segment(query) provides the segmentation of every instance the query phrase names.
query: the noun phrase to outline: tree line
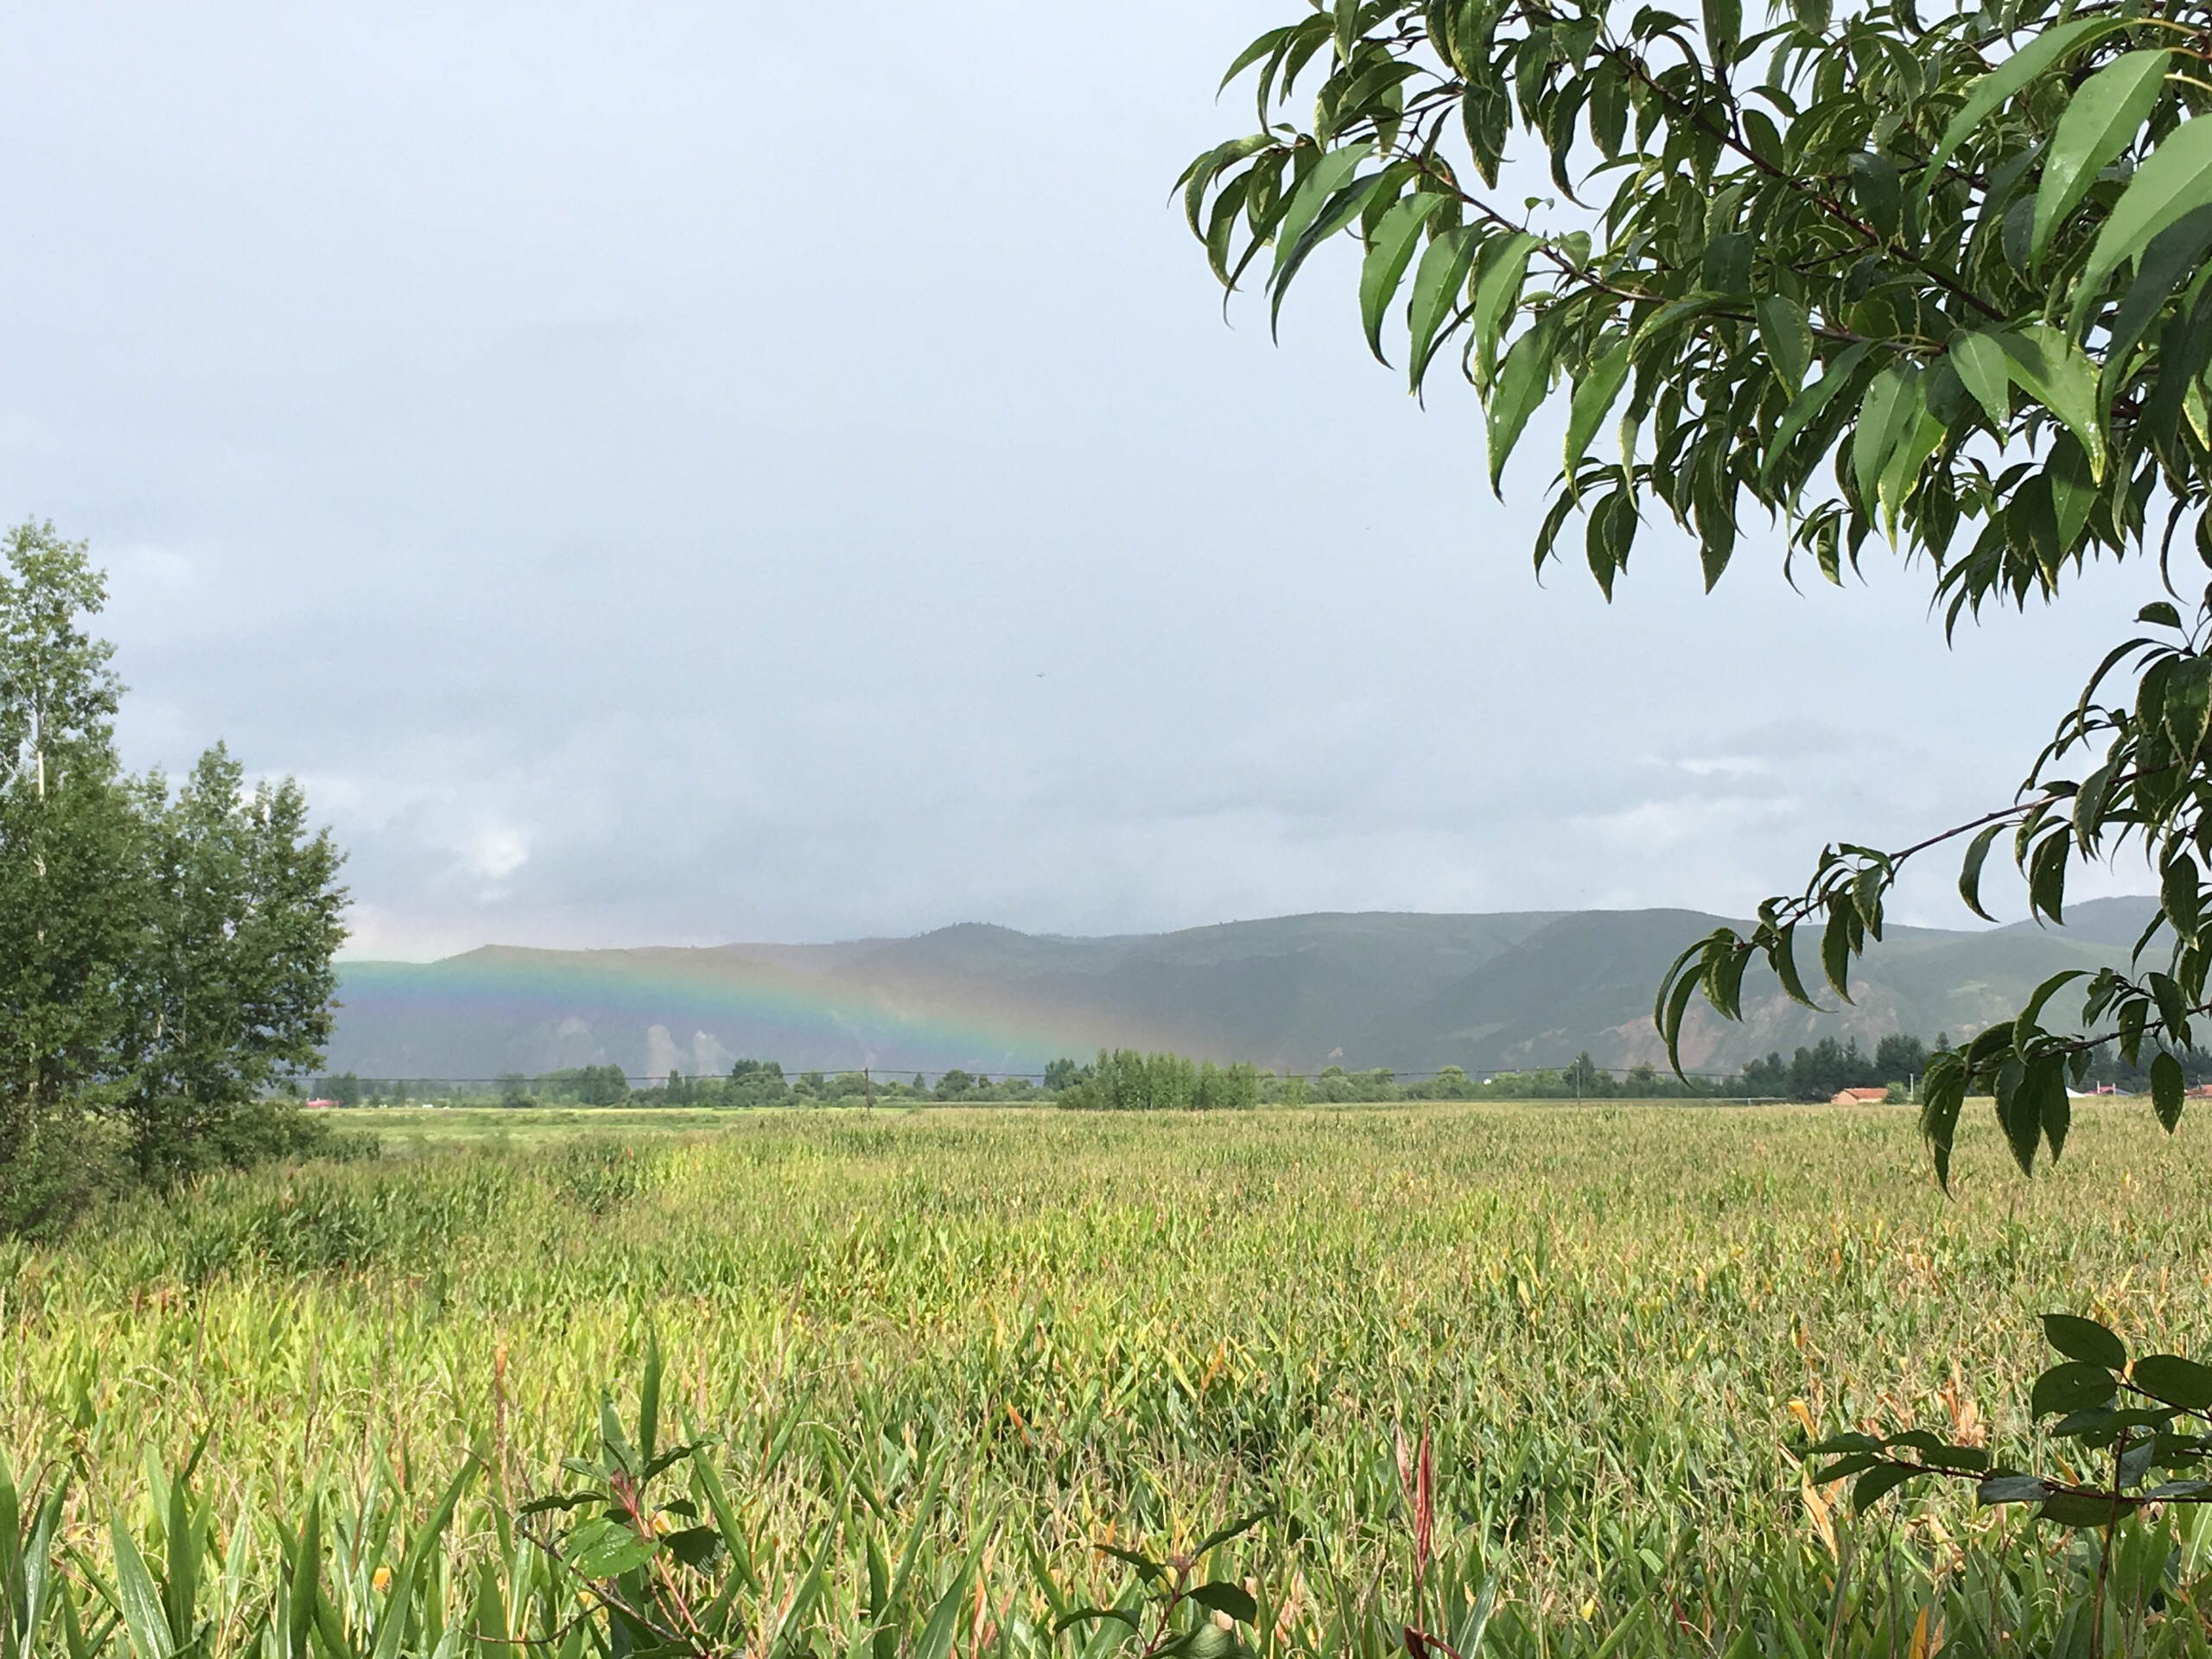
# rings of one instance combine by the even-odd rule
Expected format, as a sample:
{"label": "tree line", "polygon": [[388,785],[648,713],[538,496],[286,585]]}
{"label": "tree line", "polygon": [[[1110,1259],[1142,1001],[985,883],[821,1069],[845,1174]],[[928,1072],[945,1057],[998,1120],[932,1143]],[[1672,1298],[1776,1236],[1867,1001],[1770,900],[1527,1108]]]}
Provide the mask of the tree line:
{"label": "tree line", "polygon": [[917,1103],[1007,1103],[1052,1098],[1054,1092],[1024,1077],[948,1069],[931,1083],[924,1073],[878,1077],[865,1071],[809,1069],[787,1074],[779,1061],[740,1058],[726,1076],[671,1074],[660,1081],[635,1087],[621,1066],[607,1064],[562,1069],[531,1076],[512,1072],[487,1085],[456,1085],[449,1079],[364,1079],[351,1072],[323,1076],[315,1084],[319,1100],[340,1107],[486,1099],[509,1108],[559,1106],[656,1108],[674,1107],[718,1108],[868,1103],[872,1101]]}
{"label": "tree line", "polygon": [[[748,1107],[893,1103],[1056,1103],[1071,1109],[1236,1109],[1261,1105],[1310,1105],[1435,1101],[1752,1099],[1825,1102],[1846,1088],[1883,1088],[1906,1100],[1933,1058],[1953,1051],[1947,1033],[1931,1046],[1917,1035],[1891,1033],[1866,1051],[1853,1039],[1825,1038],[1784,1058],[1777,1050],[1725,1077],[1679,1077],[1647,1061],[1624,1068],[1600,1066],[1586,1050],[1565,1065],[1472,1074],[1457,1065],[1402,1078],[1393,1068],[1349,1069],[1334,1064],[1311,1076],[1132,1049],[1101,1050],[1091,1062],[1055,1058],[1039,1077],[959,1069],[884,1077],[865,1071],[786,1070],[776,1060],[739,1059],[726,1077],[671,1073],[664,1080],[638,1088],[618,1065],[596,1065],[507,1077],[472,1096],[439,1081],[365,1080],[347,1073],[322,1077],[316,1086],[323,1097],[340,1105],[461,1098],[495,1099],[506,1106]],[[2092,1079],[2133,1093],[2148,1084],[2111,1055]],[[2191,1056],[2191,1081],[2212,1077],[2212,1054]]]}
{"label": "tree line", "polygon": [[181,779],[124,770],[113,729],[124,689],[111,670],[112,647],[86,630],[105,603],[105,582],[83,543],[62,540],[49,524],[24,523],[0,537],[0,1233],[53,1230],[96,1198],[135,1186],[167,1187],[202,1170],[330,1144],[328,1130],[281,1098],[281,1080],[318,1062],[332,1022],[333,955],[345,937],[340,853],[327,833],[310,828],[305,798],[291,780],[249,782],[243,766],[219,742]]}
{"label": "tree line", "polygon": [[1827,1100],[1845,1089],[1895,1087],[1908,1094],[1934,1054],[1951,1052],[1948,1034],[1939,1033],[1933,1049],[1916,1035],[1893,1033],[1881,1038],[1871,1055],[1859,1049],[1856,1038],[1840,1042],[1832,1036],[1809,1046],[1799,1046],[1787,1063],[1777,1051],[1745,1065],[1739,1075],[1741,1092],[1747,1096],[1774,1096],[1802,1101]]}

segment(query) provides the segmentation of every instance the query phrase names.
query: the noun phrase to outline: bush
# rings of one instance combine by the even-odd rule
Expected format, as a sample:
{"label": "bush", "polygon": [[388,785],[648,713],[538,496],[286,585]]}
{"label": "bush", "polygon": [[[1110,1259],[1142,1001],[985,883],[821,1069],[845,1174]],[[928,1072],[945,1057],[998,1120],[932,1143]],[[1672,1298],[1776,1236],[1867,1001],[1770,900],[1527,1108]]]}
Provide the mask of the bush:
{"label": "bush", "polygon": [[212,1147],[221,1163],[240,1170],[269,1160],[322,1159],[349,1162],[379,1157],[382,1144],[373,1131],[338,1128],[325,1113],[309,1111],[288,1099],[267,1099],[250,1103],[230,1115],[211,1134]]}
{"label": "bush", "polygon": [[0,1155],[0,1236],[46,1241],[66,1232],[71,1221],[96,1199],[124,1192],[133,1182],[124,1136],[119,1126],[73,1111],[47,1113],[10,1126],[3,1155]]}
{"label": "bush", "polygon": [[1193,1110],[1244,1109],[1256,1107],[1259,1097],[1259,1076],[1256,1067],[1249,1063],[1236,1063],[1223,1068],[1208,1060],[1200,1067],[1191,1102]]}
{"label": "bush", "polygon": [[1257,1106],[1260,1091],[1259,1073],[1254,1065],[1242,1062],[1224,1068],[1209,1060],[1203,1065],[1167,1052],[1144,1056],[1134,1050],[1102,1051],[1086,1077],[1060,1091],[1059,1105],[1071,1109],[1116,1110],[1239,1109]]}
{"label": "bush", "polygon": [[634,1147],[610,1140],[591,1140],[576,1142],[559,1154],[555,1164],[554,1186],[559,1197],[595,1216],[604,1216],[632,1198],[645,1185],[645,1171]]}

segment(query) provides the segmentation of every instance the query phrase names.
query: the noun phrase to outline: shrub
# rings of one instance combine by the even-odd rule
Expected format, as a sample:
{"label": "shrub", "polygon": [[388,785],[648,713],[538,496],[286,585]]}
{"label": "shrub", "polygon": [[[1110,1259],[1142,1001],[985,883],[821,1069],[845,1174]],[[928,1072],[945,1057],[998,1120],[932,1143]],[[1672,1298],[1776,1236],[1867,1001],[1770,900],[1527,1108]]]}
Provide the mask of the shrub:
{"label": "shrub", "polygon": [[645,1185],[645,1173],[635,1148],[616,1141],[594,1139],[578,1142],[564,1149],[556,1160],[554,1185],[558,1196],[596,1216],[607,1214],[635,1196]]}
{"label": "shrub", "polygon": [[1166,1110],[1248,1109],[1259,1103],[1260,1084],[1257,1068],[1246,1062],[1223,1067],[1210,1060],[1203,1064],[1167,1052],[1145,1056],[1130,1048],[1100,1052],[1087,1077],[1060,1091],[1059,1103],[1066,1109],[1094,1110]]}

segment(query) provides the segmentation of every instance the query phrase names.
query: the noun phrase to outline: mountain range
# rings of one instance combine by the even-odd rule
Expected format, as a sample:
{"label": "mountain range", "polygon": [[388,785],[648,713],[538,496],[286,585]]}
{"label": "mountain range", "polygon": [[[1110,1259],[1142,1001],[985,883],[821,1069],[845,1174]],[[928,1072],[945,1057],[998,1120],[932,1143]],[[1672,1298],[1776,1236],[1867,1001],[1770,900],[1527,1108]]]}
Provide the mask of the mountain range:
{"label": "mountain range", "polygon": [[[1039,1071],[1049,1059],[1125,1045],[1311,1073],[1332,1065],[1418,1074],[1455,1064],[1474,1074],[1561,1065],[1585,1049],[1602,1065],[1664,1060],[1649,1015],[1657,981],[1676,953],[1724,919],[1690,910],[1478,913],[1318,913],[1141,935],[1071,938],[971,923],[907,938],[837,943],[566,951],[490,946],[431,963],[344,962],[330,1067],[372,1077],[482,1079],[608,1063],[641,1077],[724,1072],[739,1056],[780,1060],[786,1071],[873,1067],[883,1076],[958,1067],[995,1074]],[[1834,1035],[1871,1044],[1894,1030],[1961,1039],[2018,1007],[2035,984],[2060,969],[2120,964],[2156,908],[2151,899],[2120,898],[2075,905],[2063,930],[2024,924],[1974,931],[1893,926],[1853,972],[1853,999],[1816,1013],[1789,1002],[1770,979],[1747,978],[1742,1024],[1718,1021],[1698,1003],[1685,1027],[1683,1061],[1689,1069],[1732,1072],[1748,1058]],[[1815,974],[1811,940],[1801,966]]]}

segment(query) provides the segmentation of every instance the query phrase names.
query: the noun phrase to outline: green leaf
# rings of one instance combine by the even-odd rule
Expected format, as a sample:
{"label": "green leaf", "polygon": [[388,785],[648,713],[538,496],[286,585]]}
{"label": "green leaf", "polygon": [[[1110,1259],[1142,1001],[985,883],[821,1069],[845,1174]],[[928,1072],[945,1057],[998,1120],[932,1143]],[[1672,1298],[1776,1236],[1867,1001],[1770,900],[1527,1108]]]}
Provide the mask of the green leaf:
{"label": "green leaf", "polygon": [[321,1555],[319,1499],[310,1496],[294,1556],[289,1586],[289,1600],[287,1651],[290,1659],[306,1659],[308,1641],[319,1601]]}
{"label": "green leaf", "polygon": [[1487,385],[1498,348],[1522,289],[1530,257],[1541,243],[1535,236],[1523,232],[1491,241],[1483,250],[1481,266],[1477,275],[1470,323],[1477,345],[1479,383]]}
{"label": "green leaf", "polygon": [[1382,186],[1385,175],[1378,172],[1347,184],[1331,197],[1320,213],[1284,253],[1280,245],[1278,264],[1269,280],[1271,334],[1278,328],[1281,310],[1298,272],[1313,250],[1344,229],[1360,214],[1368,199]]}
{"label": "green leaf", "polygon": [[2055,1313],[2042,1316],[2042,1323],[2048,1344],[2066,1358],[2113,1371],[2124,1370],[2128,1363],[2126,1346],[2116,1334],[2099,1322],[2069,1313]]}
{"label": "green leaf", "polygon": [[1318,219],[1324,207],[1350,180],[1353,173],[1371,151],[1372,146],[1363,142],[1326,151],[1296,188],[1275,232],[1275,280],[1281,279],[1283,267],[1307,229]]}
{"label": "green leaf", "polygon": [[1610,601],[1616,574],[1624,565],[1638,523],[1636,499],[1625,489],[1618,489],[1609,493],[1589,510],[1585,537],[1587,563],[1605,596]]}
{"label": "green leaf", "polygon": [[2104,17],[2071,22],[2051,28],[2009,56],[1997,69],[1973,82],[1966,99],[1945,130],[1919,181],[1918,189],[1923,195],[1932,188],[1939,169],[1980,123],[2005,102],[2051,67],[2069,50],[2127,22],[2126,18]]}
{"label": "green leaf", "polygon": [[1922,411],[1918,370],[1906,364],[1892,364],[1873,377],[1860,403],[1853,441],[1853,461],[1861,503],[1871,516],[1878,501],[1878,483],[1891,450],[1917,422]]}
{"label": "green leaf", "polygon": [[1794,398],[1802,391],[1804,377],[1811,364],[1814,344],[1806,312],[1801,302],[1776,293],[1760,299],[1757,309],[1760,336],[1771,365]]}
{"label": "green leaf", "polygon": [[2029,858],[2028,869],[2031,912],[2048,917],[2053,924],[2063,925],[2063,900],[2067,867],[2072,853],[2073,837],[2063,827],[2037,842]]}
{"label": "green leaf", "polygon": [[[1679,1074],[1681,1071],[1679,1048],[1681,1028],[1688,1004],[1700,983],[1699,975],[1683,970],[1680,962],[1669,981],[1662,982],[1663,1007],[1658,1026],[1667,1046],[1669,1063]],[[1696,954],[1694,948],[1686,957]]]}
{"label": "green leaf", "polygon": [[1640,359],[1649,354],[1653,342],[1660,341],[1662,352],[1665,348],[1664,335],[1688,322],[1717,310],[1732,309],[1741,303],[1740,296],[1701,290],[1665,304],[1638,327],[1634,336],[1637,357]]}
{"label": "green leaf", "polygon": [[1885,243],[1895,241],[1902,229],[1902,182],[1894,165],[1880,155],[1864,152],[1849,156],[1848,166],[1853,178],[1854,196],[1863,215]]}
{"label": "green leaf", "polygon": [[1990,1468],[1990,1457],[1986,1448],[1936,1441],[1932,1435],[1920,1443],[1923,1459],[1937,1468],[1957,1471],[1980,1473]]}
{"label": "green leaf", "polygon": [[1139,1552],[1109,1543],[1099,1542],[1092,1546],[1098,1552],[1116,1557],[1135,1568],[1141,1577],[1147,1582],[1156,1582],[1164,1578],[1166,1572],[1165,1565]]}
{"label": "green leaf", "polygon": [[1955,373],[1988,415],[1993,427],[2002,434],[2009,416],[2010,378],[2007,354],[1994,335],[1987,332],[1961,331],[1953,334],[1948,346]]}
{"label": "green leaf", "polygon": [[1185,188],[1185,217],[1194,235],[1199,232],[1199,213],[1208,187],[1225,168],[1269,146],[1274,140],[1263,132],[1226,143],[1199,156],[1188,166],[1179,181]]}
{"label": "green leaf", "polygon": [[2212,717],[2212,657],[2185,657],[2175,660],[2165,681],[2163,722],[2177,756],[2192,759],[2204,742]]}
{"label": "green leaf", "polygon": [[1253,1597],[1236,1583],[1224,1580],[1205,1583],[1188,1591],[1189,1598],[1214,1611],[1225,1614],[1234,1620],[1249,1624],[1256,1619],[1258,1609]]}
{"label": "green leaf", "polygon": [[1703,16],[1706,39],[1715,70],[1725,69],[1731,62],[1742,34],[1742,0],[1703,0]]}
{"label": "green leaf", "polygon": [[[1916,486],[1923,466],[1941,443],[1947,431],[1944,423],[1926,410],[1923,397],[1919,412],[1900,440],[1893,447],[1877,482],[1876,500],[1882,510],[1889,536],[1895,541],[1898,515]],[[1923,377],[1916,390],[1923,395],[1932,377]]]}
{"label": "green leaf", "polygon": [[2137,1359],[2129,1376],[2135,1387],[2167,1404],[2193,1412],[2212,1411],[2212,1368],[2178,1356],[2167,1354],[2152,1354]]}
{"label": "green leaf", "polygon": [[2111,276],[2122,264],[2142,254],[2155,238],[2187,214],[2212,202],[2212,120],[2195,118],[2178,124],[2139,167],[2104,225],[2077,284],[2070,327],[2078,335]]}
{"label": "green leaf", "polygon": [[1863,1511],[1889,1492],[1923,1472],[1904,1465],[1892,1463],[1876,1467],[1859,1477],[1853,1488],[1852,1500],[1854,1510]]}
{"label": "green leaf", "polygon": [[1848,347],[1832,362],[1821,378],[1796,396],[1778,423],[1762,464],[1762,474],[1769,476],[1790,442],[1849,383],[1871,346],[1866,342]]}
{"label": "green leaf", "polygon": [[2175,1132],[2183,1112],[2186,1090],[2184,1072],[2179,1060],[2171,1052],[2163,1051],[2155,1055],[2149,1068],[2155,1116],[2168,1133]]}
{"label": "green leaf", "polygon": [[724,1547],[715,1526],[702,1523],[667,1533],[660,1539],[661,1546],[684,1565],[696,1570],[703,1571]]}
{"label": "green leaf", "polygon": [[2062,550],[2073,550],[2098,496],[2099,487],[2090,475],[2080,446],[2068,435],[2055,446],[2044,471],[2056,528],[2057,545]]}
{"label": "green leaf", "polygon": [[1217,87],[1217,93],[1226,89],[1244,70],[1261,59],[1271,55],[1299,30],[1300,25],[1291,24],[1269,30],[1250,43],[1235,60]]}
{"label": "green leaf", "polygon": [[[43,1627],[55,1569],[54,1539],[67,1497],[65,1484],[60,1482],[39,1509],[29,1536],[23,1541],[20,1556],[21,1583],[0,1585],[0,1599],[13,1590],[15,1623],[20,1639],[16,1659],[35,1659],[38,1636]],[[7,1514],[0,1518],[0,1548],[12,1541],[18,1522],[12,1483],[6,1481],[4,1460],[0,1460],[0,1482],[9,1485]]]}
{"label": "green leaf", "polygon": [[1756,246],[1755,239],[1746,232],[1730,231],[1713,235],[1707,242],[1702,257],[1700,286],[1717,295],[1739,297],[1747,295],[1751,287],[1751,270]]}
{"label": "green leaf", "polygon": [[2050,1484],[2037,1477],[2015,1474],[1995,1475],[1980,1483],[1977,1491],[1978,1501],[1986,1505],[1996,1505],[2012,1503],[2040,1502],[2050,1495]]}
{"label": "green leaf", "polygon": [[2035,323],[2015,332],[1995,336],[2005,353],[2011,378],[2050,409],[2075,438],[2088,458],[2092,478],[2102,479],[2105,457],[2105,436],[2098,404],[2099,371],[2074,339],[2046,324]]}
{"label": "green leaf", "polygon": [[1823,1485],[1853,1476],[1888,1461],[1879,1451],[1860,1451],[1849,1453],[1815,1471],[1808,1478],[1813,1485]]}
{"label": "green leaf", "polygon": [[913,1652],[913,1659],[948,1659],[957,1629],[957,1623],[982,1546],[980,1540],[969,1553],[937,1605]]}
{"label": "green leaf", "polygon": [[2101,171],[2120,156],[2140,131],[2161,92],[2170,52],[2158,48],[2128,52],[2103,67],[2080,86],[2061,118],[2048,149],[2035,206],[2030,257],[2039,260],[2051,237],[2084,196]]}
{"label": "green leaf", "polygon": [[2144,254],[2139,275],[2113,315],[2105,351],[2104,391],[2109,398],[2126,375],[2130,354],[2177,287],[2197,270],[2207,249],[2212,249],[2212,205],[2186,215],[2157,237]]}
{"label": "green leaf", "polygon": [[[2148,397],[2144,399],[2137,429],[2148,438],[2154,450],[2169,456],[2174,453],[2185,414],[2190,429],[2203,441],[2201,375],[2212,359],[2212,291],[2199,288],[2194,303],[2184,310],[2177,306],[2161,328]],[[2203,545],[2203,531],[2199,531],[2200,548]]]}
{"label": "green leaf", "polygon": [[2075,1528],[2103,1527],[2133,1512],[2141,1504],[2139,1498],[2062,1491],[2054,1493],[2044,1502],[2038,1511],[2038,1518]]}
{"label": "green leaf", "polygon": [[1828,917],[1823,929],[1821,950],[1824,975],[1831,988],[1847,1003],[1851,999],[1848,984],[1848,972],[1853,954],[1851,925],[1855,914],[1848,903],[1831,899]]}
{"label": "green leaf", "polygon": [[1452,315],[1471,266],[1484,245],[1479,226],[1462,225],[1433,238],[1423,253],[1416,271],[1408,311],[1410,342],[1408,366],[1410,387],[1418,391],[1441,327]]}
{"label": "green leaf", "polygon": [[1573,388],[1565,450],[1566,471],[1570,480],[1580,466],[1596,430],[1617,399],[1630,367],[1630,345],[1624,340],[1589,366]]}
{"label": "green leaf", "polygon": [[163,1527],[166,1556],[162,1602],[171,1641],[181,1646],[192,1642],[200,1570],[207,1541],[202,1531],[195,1527],[188,1481],[207,1445],[207,1434],[204,1432],[185,1470],[168,1479],[168,1513]]}
{"label": "green leaf", "polygon": [[2202,880],[2195,861],[2185,849],[2177,852],[2162,868],[2161,900],[2165,916],[2177,935],[2192,946],[2199,942]]}
{"label": "green leaf", "polygon": [[1455,1634],[1452,1649],[1465,1659],[1476,1659],[1496,1605],[1502,1569],[1494,1566],[1487,1574],[1465,1618]]}
{"label": "green leaf", "polygon": [[1193,1562],[1201,1560],[1211,1551],[1220,1545],[1241,1536],[1269,1518],[1275,1512],[1271,1507],[1250,1513],[1236,1519],[1207,1535],[1192,1548],[1189,1554]]}
{"label": "green leaf", "polygon": [[2061,1051],[2038,1056],[2029,1066],[2024,1086],[2053,1161],[2061,1157],[2070,1127],[2071,1102],[2067,1091],[2066,1073],[2067,1056]]}
{"label": "green leaf", "polygon": [[1400,200],[1388,211],[1376,232],[1362,268],[1360,297],[1363,326],[1370,350],[1379,362],[1385,362],[1381,340],[1382,325],[1409,264],[1422,230],[1446,198],[1433,193],[1416,193]]}
{"label": "green leaf", "polygon": [[1941,1067],[1932,1062],[1923,1083],[1923,1105],[1919,1127],[1929,1145],[1941,1186],[1947,1191],[1956,1130],[1968,1083],[1968,1075],[1963,1065],[1955,1063]]}
{"label": "green leaf", "polygon": [[784,1608],[766,1647],[767,1659],[798,1659],[810,1651],[806,1639],[811,1635],[808,1623],[824,1589],[828,1561],[840,1535],[844,1504],[849,1501],[849,1482],[845,1495],[840,1497],[838,1515],[823,1531],[822,1544]]}
{"label": "green leaf", "polygon": [[1775,973],[1785,993],[1794,1001],[1810,1009],[1818,1006],[1805,989],[1795,957],[1794,950],[1796,926],[1794,923],[1778,929],[1767,953],[1769,964]]}
{"label": "green leaf", "polygon": [[1974,914],[1987,921],[1995,922],[1996,918],[1986,911],[1979,899],[1979,883],[1987,855],[1997,836],[2007,825],[2000,822],[1988,825],[1975,836],[1962,860],[1958,889],[1963,901]]}
{"label": "green leaf", "polygon": [[120,1613],[136,1659],[170,1659],[175,1649],[160,1593],[134,1539],[119,1516],[111,1528]]}
{"label": "green leaf", "polygon": [[1529,417],[1548,396],[1556,334],[1552,317],[1548,315],[1515,342],[1506,357],[1487,402],[1490,476],[1494,493],[1502,498],[1502,476],[1504,467]]}
{"label": "green leaf", "polygon": [[2149,987],[2158,1005],[2167,1039],[2186,1046],[2190,1040],[2189,1003],[2178,984],[2168,975],[2154,972],[2146,976]]}
{"label": "green leaf", "polygon": [[[602,1394],[599,1408],[601,1437],[605,1454],[624,1471],[633,1475],[641,1462],[629,1446],[611,1397]],[[581,1472],[584,1471],[581,1465],[573,1465]]]}
{"label": "green leaf", "polygon": [[2037,987],[2015,1021],[2014,1044],[2016,1047],[2024,1047],[2037,1032],[2041,1012],[2053,995],[2069,982],[2087,976],[2088,969],[2066,969],[2046,979]]}
{"label": "green leaf", "polygon": [[1085,1606],[1071,1610],[1054,1621],[1052,1628],[1056,1635],[1076,1624],[1094,1622],[1103,1619],[1112,1619],[1126,1624],[1134,1632],[1141,1629],[1137,1613],[1128,1610],[1109,1607]]}
{"label": "green leaf", "polygon": [[2030,1070],[2015,1056],[1999,1067],[1994,1090],[1996,1116],[2022,1173],[2032,1173],[2034,1157],[2044,1135],[2038,1089],[2030,1086]]}
{"label": "green leaf", "polygon": [[435,1552],[441,1545],[460,1497],[476,1471],[473,1461],[464,1466],[446,1488],[434,1509],[416,1530],[388,1592],[372,1653],[372,1659],[397,1659],[410,1619],[415,1588]]}
{"label": "green leaf", "polygon": [[626,1525],[610,1519],[598,1519],[582,1524],[569,1535],[566,1557],[569,1567],[581,1577],[594,1580],[618,1578],[649,1560],[654,1547]]}
{"label": "green leaf", "polygon": [[638,1440],[639,1457],[649,1465],[657,1450],[663,1362],[657,1333],[649,1333],[640,1391]]}
{"label": "green leaf", "polygon": [[2036,1418],[2075,1411],[2110,1402],[2117,1392],[2117,1381],[2107,1369],[2088,1362],[2073,1362],[2049,1369],[2037,1378],[2031,1393],[2031,1415]]}

